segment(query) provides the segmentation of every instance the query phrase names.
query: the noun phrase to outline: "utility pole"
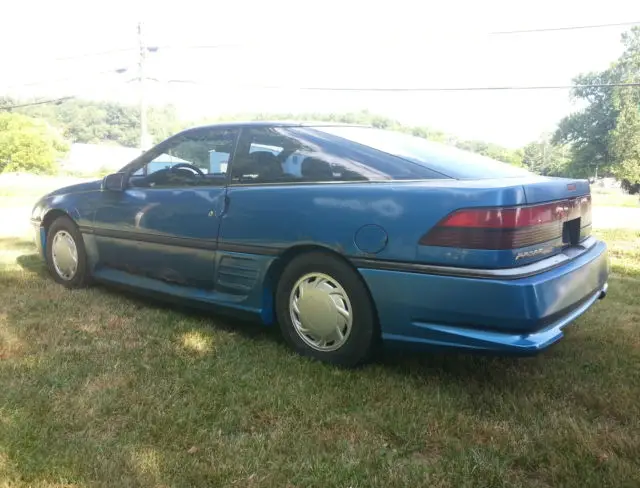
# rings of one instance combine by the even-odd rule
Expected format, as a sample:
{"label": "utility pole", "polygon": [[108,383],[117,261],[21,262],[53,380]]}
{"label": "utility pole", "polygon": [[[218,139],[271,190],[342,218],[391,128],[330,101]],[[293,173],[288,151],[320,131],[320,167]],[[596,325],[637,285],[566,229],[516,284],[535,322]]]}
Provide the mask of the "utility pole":
{"label": "utility pole", "polygon": [[142,22],[139,22],[137,28],[139,48],[139,64],[138,68],[139,84],[139,95],[140,117],[140,148],[143,152],[146,148],[148,139],[147,132],[147,111],[146,88],[146,82],[145,63],[147,55],[147,48],[144,42],[142,31]]}

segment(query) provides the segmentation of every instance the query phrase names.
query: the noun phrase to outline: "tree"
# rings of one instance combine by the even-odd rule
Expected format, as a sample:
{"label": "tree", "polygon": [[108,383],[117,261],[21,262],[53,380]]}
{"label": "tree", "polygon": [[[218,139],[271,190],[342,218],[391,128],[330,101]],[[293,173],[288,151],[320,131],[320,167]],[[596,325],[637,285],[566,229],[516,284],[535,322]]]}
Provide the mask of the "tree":
{"label": "tree", "polygon": [[570,150],[565,146],[552,143],[552,137],[548,134],[543,134],[539,139],[526,145],[523,149],[523,165],[532,172],[545,176],[566,176],[568,166],[570,162]]}
{"label": "tree", "polygon": [[0,96],[0,108],[10,107],[17,104],[16,100],[11,97],[5,96]]}
{"label": "tree", "polygon": [[[65,137],[72,142],[89,143],[112,143],[130,147],[137,147],[140,139],[140,116],[138,107],[110,102],[101,102],[75,99],[56,106],[49,104],[25,107],[15,110],[28,115],[44,119],[62,130]],[[184,127],[179,120],[175,107],[170,105],[162,107],[151,107],[148,114],[148,130],[157,143]]]}
{"label": "tree", "polygon": [[623,35],[624,54],[604,72],[582,74],[574,79],[575,87],[572,92],[573,97],[587,103],[585,108],[562,119],[551,142],[570,145],[571,161],[567,168],[568,173],[574,176],[588,177],[597,172],[602,175],[614,175],[632,184],[640,183],[640,93],[639,87],[578,86],[582,85],[601,85],[621,83],[636,83],[640,81],[640,28],[634,27],[631,31]]}
{"label": "tree", "polygon": [[[612,103],[617,115],[616,124],[610,135],[611,141],[611,152],[616,163],[613,172],[619,179],[627,181],[632,185],[640,184],[640,89],[617,87],[613,92]],[[640,29],[636,28],[629,33],[623,34],[623,42],[625,46],[625,51],[619,61],[617,69],[621,83],[640,83]]]}
{"label": "tree", "polygon": [[454,143],[458,148],[477,153],[491,158],[496,160],[501,161],[517,166],[522,166],[522,154],[521,150],[511,150],[495,144],[482,141],[473,140],[471,141],[458,141]]}
{"label": "tree", "polygon": [[[618,113],[613,105],[612,94],[612,89],[608,87],[578,87],[573,89],[573,97],[587,102],[587,106],[582,110],[566,117],[561,120],[552,140],[554,144],[569,144],[571,153],[571,162],[568,169],[574,176],[587,177],[593,175],[596,167],[600,169],[600,174],[610,174],[615,161],[610,152],[611,138],[611,132],[615,127]],[[609,84],[617,82],[617,77],[614,70],[608,70],[602,73],[589,73],[580,75],[573,80],[575,85],[588,85]]]}
{"label": "tree", "polygon": [[[17,108],[13,111],[44,119],[59,129],[66,138],[72,142],[91,143],[112,143],[135,148],[139,142],[140,132],[138,107],[110,102],[102,102],[74,99],[57,105],[47,104]],[[510,149],[494,144],[481,141],[466,141],[427,127],[405,125],[393,119],[363,110],[358,112],[336,113],[280,113],[236,114],[215,119],[201,120],[200,123],[243,120],[277,120],[322,121],[366,125],[403,132],[435,141],[444,142],[518,166],[522,166],[522,151]],[[198,123],[185,123],[179,119],[177,111],[172,105],[150,108],[148,116],[149,131],[156,143],[183,129]],[[0,104],[10,105],[21,104],[20,100],[0,99]]]}
{"label": "tree", "polygon": [[69,149],[58,133],[44,122],[24,115],[8,112],[0,112],[0,173],[20,171],[35,173],[51,173],[55,171],[58,159]]}

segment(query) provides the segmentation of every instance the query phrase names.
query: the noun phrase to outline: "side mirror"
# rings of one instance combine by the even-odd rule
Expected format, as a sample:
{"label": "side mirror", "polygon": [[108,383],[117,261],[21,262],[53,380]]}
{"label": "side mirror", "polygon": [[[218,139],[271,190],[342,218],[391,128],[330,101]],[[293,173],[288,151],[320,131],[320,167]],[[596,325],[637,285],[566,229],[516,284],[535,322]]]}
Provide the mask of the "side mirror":
{"label": "side mirror", "polygon": [[113,173],[115,174],[110,174],[104,177],[102,184],[102,189],[110,191],[122,191],[125,189],[126,183],[125,173]]}

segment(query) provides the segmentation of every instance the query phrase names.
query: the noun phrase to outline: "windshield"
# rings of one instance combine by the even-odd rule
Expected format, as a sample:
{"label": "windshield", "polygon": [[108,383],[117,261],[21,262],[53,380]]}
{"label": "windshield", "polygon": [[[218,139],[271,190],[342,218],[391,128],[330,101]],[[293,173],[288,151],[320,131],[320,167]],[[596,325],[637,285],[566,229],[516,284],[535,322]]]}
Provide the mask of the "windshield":
{"label": "windshield", "polygon": [[330,127],[318,127],[314,129],[324,132],[370,147],[424,166],[450,177],[458,179],[482,179],[516,177],[531,175],[527,170],[474,153],[466,151],[418,137],[392,131],[365,127],[332,126]]}

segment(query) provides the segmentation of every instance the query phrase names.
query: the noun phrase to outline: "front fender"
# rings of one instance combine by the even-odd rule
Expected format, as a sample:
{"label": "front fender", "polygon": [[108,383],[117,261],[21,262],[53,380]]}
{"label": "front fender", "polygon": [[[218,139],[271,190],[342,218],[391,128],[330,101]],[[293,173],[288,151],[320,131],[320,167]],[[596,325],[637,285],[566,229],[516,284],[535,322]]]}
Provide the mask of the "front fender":
{"label": "front fender", "polygon": [[79,211],[75,206],[55,205],[51,202],[44,201],[40,201],[33,207],[31,215],[31,221],[32,225],[39,225],[47,228],[59,215],[67,215],[78,225],[81,219],[81,215]]}

